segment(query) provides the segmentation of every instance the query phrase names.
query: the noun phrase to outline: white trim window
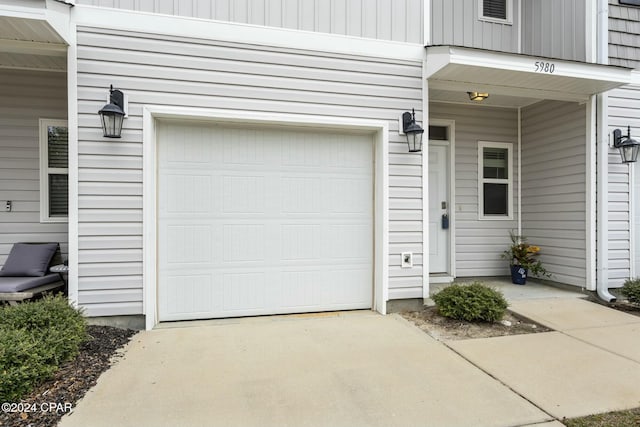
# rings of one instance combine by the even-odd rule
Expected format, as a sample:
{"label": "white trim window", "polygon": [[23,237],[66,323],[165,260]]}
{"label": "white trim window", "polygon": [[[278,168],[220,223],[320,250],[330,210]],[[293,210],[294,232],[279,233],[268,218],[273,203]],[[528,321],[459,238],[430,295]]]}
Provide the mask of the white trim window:
{"label": "white trim window", "polygon": [[512,24],[512,20],[513,0],[478,0],[478,14],[479,20],[505,24]]}
{"label": "white trim window", "polygon": [[513,164],[512,143],[478,141],[478,205],[479,219],[492,220],[513,220]]}
{"label": "white trim window", "polygon": [[68,124],[66,120],[40,119],[39,124],[40,166],[40,222],[68,222]]}

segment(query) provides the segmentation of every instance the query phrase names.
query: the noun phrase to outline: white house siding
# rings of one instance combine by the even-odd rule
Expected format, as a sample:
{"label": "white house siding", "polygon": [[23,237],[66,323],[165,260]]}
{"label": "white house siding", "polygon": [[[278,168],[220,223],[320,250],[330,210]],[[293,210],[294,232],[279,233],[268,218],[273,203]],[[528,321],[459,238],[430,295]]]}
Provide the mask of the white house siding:
{"label": "white house siding", "polygon": [[[637,260],[631,260],[631,247],[632,243],[630,237],[631,223],[640,224],[638,206],[631,206],[631,192],[633,192],[636,198],[640,195],[640,175],[634,165],[628,165],[622,164],[618,150],[612,148],[609,152],[609,281],[609,287],[621,287],[625,279],[630,277],[631,262],[635,262],[636,266],[640,265],[638,258],[640,251],[636,248],[635,255]],[[637,138],[640,133],[640,86],[633,86],[629,85],[609,92],[608,100],[609,134],[616,128],[621,129],[626,134],[627,126],[631,126],[632,135]],[[630,173],[633,169],[635,182],[632,182]],[[637,237],[639,231],[636,224],[635,234]],[[637,246],[640,240],[636,237],[635,242]],[[636,215],[635,221],[631,215]],[[637,269],[636,276],[640,273]]]}
{"label": "white house siding", "polygon": [[[302,51],[199,40],[81,27],[78,33],[79,167],[79,301],[89,315],[140,314],[142,309],[142,105],[163,105],[233,109],[389,120],[390,216],[390,297],[399,296],[395,289],[422,288],[422,232],[421,155],[408,154],[406,143],[398,134],[398,115],[413,107],[421,121],[421,63]],[[129,96],[129,113],[121,140],[102,139],[97,111],[103,104],[110,83],[123,90]],[[417,254],[417,265],[412,269],[400,269],[401,251],[412,251]]]}
{"label": "white house siding", "polygon": [[[635,166],[622,165],[617,150],[611,149],[609,157],[609,287],[620,287],[631,274],[631,266],[635,263],[635,277],[640,274],[640,204],[640,174]],[[640,69],[640,8],[631,6],[620,5],[617,0],[609,0],[609,64]],[[626,135],[626,127],[631,125],[631,133],[636,139],[640,133],[640,86],[629,85],[609,92],[608,103],[609,134],[618,127]],[[630,239],[633,231],[635,239]],[[633,260],[632,249],[636,254]],[[635,198],[635,206],[631,204]]]}
{"label": "white house siding", "polygon": [[403,42],[423,43],[423,0],[160,0],[77,0],[77,4],[89,5],[216,20],[301,30],[345,35]]}
{"label": "white house siding", "polygon": [[586,176],[586,107],[577,103],[544,101],[523,109],[522,114],[522,230],[529,242],[542,248],[540,258],[546,268],[552,275],[552,281],[585,287],[586,269]]}
{"label": "white house siding", "polygon": [[[13,243],[23,241],[41,242],[48,241],[60,242],[62,250],[66,255],[68,238],[66,223],[40,223],[39,160],[39,118],[67,119],[67,103],[66,74],[4,69],[0,71],[0,141],[0,202],[3,208],[0,217],[0,265],[4,263]],[[4,212],[5,201],[12,201],[12,212]]]}
{"label": "white house siding", "polygon": [[612,65],[618,65],[633,68],[640,68],[640,8],[631,6],[620,5],[617,0],[609,0],[609,63]]}
{"label": "white house siding", "polygon": [[507,275],[508,270],[506,261],[500,258],[509,243],[509,230],[517,228],[516,215],[516,194],[514,185],[514,220],[479,220],[478,179],[478,141],[504,142],[513,143],[514,183],[517,182],[517,158],[516,154],[517,144],[517,110],[513,109],[476,106],[467,106],[439,103],[430,103],[430,119],[446,119],[455,121],[455,185],[456,273],[456,277]]}
{"label": "white house siding", "polygon": [[586,2],[582,0],[550,0],[546,1],[534,0],[522,0],[522,53],[571,60],[585,61],[587,40],[586,29]]}
{"label": "white house siding", "polygon": [[519,1],[513,1],[513,23],[507,24],[479,20],[479,0],[431,0],[431,45],[452,45],[479,48],[514,53],[518,53],[518,13]]}

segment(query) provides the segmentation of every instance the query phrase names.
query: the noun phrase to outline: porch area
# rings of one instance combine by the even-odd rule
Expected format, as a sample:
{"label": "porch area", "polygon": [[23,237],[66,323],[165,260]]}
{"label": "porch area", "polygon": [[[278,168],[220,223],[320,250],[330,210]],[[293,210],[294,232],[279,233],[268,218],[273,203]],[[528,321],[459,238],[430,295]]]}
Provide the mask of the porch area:
{"label": "porch area", "polygon": [[[597,134],[598,95],[629,80],[630,70],[591,63],[550,59],[446,46],[427,47],[428,117],[429,139],[425,174],[428,178],[428,249],[429,295],[454,280],[478,277],[505,291],[508,299],[529,298],[537,296],[568,296],[567,291],[532,282],[523,287],[493,278],[509,275],[509,260],[501,257],[511,244],[510,234],[526,237],[529,244],[540,247],[540,260],[550,276],[544,278],[579,294],[582,289],[595,290],[597,272],[604,268],[598,263],[608,258],[605,240],[600,235],[606,228],[595,225],[606,223],[606,210],[597,210],[599,200],[607,192],[600,187],[598,162],[615,151],[607,145],[607,134]],[[540,64],[550,64],[551,70],[540,69]]]}
{"label": "porch area", "polygon": [[[455,279],[453,283],[458,284],[464,284],[473,282],[477,280],[488,286],[500,291],[509,302],[555,298],[585,298],[590,293],[582,288],[566,285],[562,286],[550,285],[534,279],[527,279],[526,285],[518,285],[511,283],[510,277],[486,277],[474,278],[467,277]],[[432,284],[430,287],[430,295],[433,295],[449,285],[443,283],[439,284]]]}

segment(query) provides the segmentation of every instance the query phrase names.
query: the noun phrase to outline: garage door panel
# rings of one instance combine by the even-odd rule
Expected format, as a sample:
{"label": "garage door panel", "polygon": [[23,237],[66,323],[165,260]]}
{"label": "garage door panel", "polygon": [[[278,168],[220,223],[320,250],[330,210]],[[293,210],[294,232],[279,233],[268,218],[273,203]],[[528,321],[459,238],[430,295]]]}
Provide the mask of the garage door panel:
{"label": "garage door panel", "polygon": [[175,320],[359,308],[370,308],[372,304],[373,267],[373,140],[371,136],[271,129],[236,129],[198,124],[163,123],[158,129],[158,278],[159,320]]}

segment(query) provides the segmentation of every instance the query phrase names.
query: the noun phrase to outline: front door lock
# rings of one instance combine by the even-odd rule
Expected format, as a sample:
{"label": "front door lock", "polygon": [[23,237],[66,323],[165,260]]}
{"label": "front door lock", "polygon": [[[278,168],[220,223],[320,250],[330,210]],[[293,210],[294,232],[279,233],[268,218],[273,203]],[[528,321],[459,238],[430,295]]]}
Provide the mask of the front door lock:
{"label": "front door lock", "polygon": [[449,217],[447,213],[446,213],[442,215],[441,220],[441,225],[442,229],[449,229]]}
{"label": "front door lock", "polygon": [[441,209],[446,210],[447,208],[447,203],[446,201],[442,201],[441,204]]}

